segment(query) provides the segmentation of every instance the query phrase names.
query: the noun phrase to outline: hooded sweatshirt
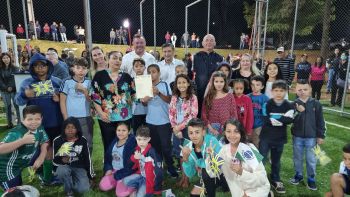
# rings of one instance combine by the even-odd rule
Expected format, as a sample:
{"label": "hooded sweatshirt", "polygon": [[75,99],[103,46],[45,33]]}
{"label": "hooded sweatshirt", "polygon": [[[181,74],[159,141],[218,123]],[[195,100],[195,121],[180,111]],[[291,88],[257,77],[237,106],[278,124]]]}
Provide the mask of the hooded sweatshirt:
{"label": "hooded sweatshirt", "polygon": [[[36,105],[40,107],[43,113],[43,125],[45,129],[50,128],[57,127],[61,125],[62,121],[62,115],[61,115],[59,102],[53,101],[53,95],[56,91],[57,94],[60,87],[61,80],[57,78],[52,76],[52,73],[54,69],[52,63],[48,60],[41,54],[37,53],[31,58],[30,62],[30,66],[29,70],[32,77],[25,80],[21,83],[20,88],[16,95],[15,100],[16,103],[21,106],[26,105]],[[48,70],[47,77],[46,81],[41,81],[37,76],[34,71],[34,62],[41,61],[48,65]],[[29,88],[33,89],[35,93],[35,97],[29,99],[25,94],[25,90]]]}

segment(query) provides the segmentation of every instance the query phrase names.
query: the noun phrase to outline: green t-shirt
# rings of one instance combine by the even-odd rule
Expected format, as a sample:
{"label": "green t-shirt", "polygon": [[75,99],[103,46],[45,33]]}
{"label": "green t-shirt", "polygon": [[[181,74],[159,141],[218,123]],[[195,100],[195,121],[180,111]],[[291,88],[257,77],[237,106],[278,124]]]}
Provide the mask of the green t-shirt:
{"label": "green t-shirt", "polygon": [[[35,140],[35,144],[27,144],[22,146],[10,153],[4,154],[0,154],[0,181],[2,182],[10,180],[21,174],[22,169],[28,167],[31,160],[35,153],[42,144],[48,142],[48,137],[43,127],[41,126],[34,132]],[[0,143],[8,143],[16,141],[22,138],[24,134],[28,132],[27,128],[22,124],[10,130],[6,136]]]}

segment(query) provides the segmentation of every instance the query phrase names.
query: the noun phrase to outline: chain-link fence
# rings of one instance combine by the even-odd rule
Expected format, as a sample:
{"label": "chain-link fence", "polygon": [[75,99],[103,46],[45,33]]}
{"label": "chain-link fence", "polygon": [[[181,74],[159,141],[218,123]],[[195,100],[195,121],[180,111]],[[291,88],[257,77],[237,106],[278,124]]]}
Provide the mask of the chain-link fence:
{"label": "chain-link fence", "polygon": [[[230,54],[243,53],[244,49],[252,48],[253,30],[256,26],[255,13],[265,11],[255,9],[256,1],[252,0],[241,1],[215,0],[169,0],[165,1],[153,0],[134,1],[122,0],[117,1],[107,0],[90,1],[91,26],[92,38],[93,43],[117,45],[117,49],[123,49],[120,45],[130,45],[130,40],[134,34],[142,32],[146,39],[148,47],[154,45],[159,46],[164,43],[175,40],[172,34],[176,35],[175,47],[184,47],[186,39],[189,47],[194,48],[201,47],[202,39],[208,30],[217,37],[217,48],[223,48],[232,50],[218,51],[224,56]],[[350,6],[350,1],[320,0],[270,0],[268,4],[265,49],[265,60],[272,61],[277,55],[275,50],[283,45],[287,56],[294,58],[297,77],[310,78],[314,88],[315,98],[319,97],[324,106],[331,110],[350,111],[350,98],[347,94],[348,88],[347,75],[348,69],[340,65],[343,51],[348,55],[350,28],[347,24],[350,18],[349,10]],[[53,21],[56,25],[58,41],[65,41],[61,32],[64,25],[68,43],[83,43],[86,32],[85,26],[83,1],[70,1],[66,0],[54,1],[38,1],[26,0],[26,8],[29,36],[33,33],[30,21],[34,20],[38,22],[35,27],[41,30],[34,32],[40,39],[53,40],[56,35],[53,32]],[[18,24],[24,25],[22,1],[0,0],[0,25],[10,32],[10,25],[19,38],[25,38],[25,32],[17,31]],[[322,65],[326,65],[325,78],[314,77],[315,72],[323,69]],[[306,57],[312,68],[304,75],[303,69],[306,64],[301,63]],[[188,36],[184,36],[186,19],[185,15],[186,5],[188,12],[188,21],[187,26]],[[318,57],[322,57],[321,67],[317,69],[313,67]],[[333,57],[335,47],[341,49],[336,59]],[[342,98],[341,96],[342,90],[337,83],[341,85],[343,80],[345,84]],[[80,45],[76,45],[79,51],[75,55],[80,56],[81,49]],[[140,5],[142,1],[142,18],[140,14]],[[129,23],[127,28],[124,23],[127,19]],[[64,47],[74,47],[74,45],[64,45]],[[295,29],[292,27],[296,18]],[[33,12],[28,13],[32,6]],[[179,50],[181,54],[182,58],[183,51]]]}

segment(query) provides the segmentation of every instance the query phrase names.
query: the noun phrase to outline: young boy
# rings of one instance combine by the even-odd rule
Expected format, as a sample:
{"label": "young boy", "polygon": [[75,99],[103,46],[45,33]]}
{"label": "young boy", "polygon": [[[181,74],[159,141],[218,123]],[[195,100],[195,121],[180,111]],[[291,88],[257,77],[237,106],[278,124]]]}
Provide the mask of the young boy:
{"label": "young boy", "polygon": [[322,106],[319,101],[314,99],[310,97],[310,86],[307,81],[303,80],[298,80],[296,87],[296,92],[298,97],[295,101],[295,105],[297,112],[297,114],[294,119],[294,122],[291,129],[293,137],[293,159],[294,163],[295,175],[289,182],[294,185],[298,185],[303,179],[303,163],[304,153],[305,151],[307,175],[308,176],[307,187],[311,190],[317,190],[315,179],[316,171],[316,167],[317,161],[314,153],[312,149],[314,148],[316,144],[322,144],[324,140],[326,131],[324,118],[323,117],[323,113]]}
{"label": "young boy", "polygon": [[266,104],[269,99],[266,95],[261,93],[264,87],[265,81],[263,77],[258,75],[255,76],[251,78],[251,85],[252,93],[248,94],[252,101],[254,118],[253,129],[252,135],[251,138],[252,143],[258,148],[259,146],[259,138],[263,124],[263,120],[262,119],[263,113],[266,109]]}
{"label": "young boy", "polygon": [[343,148],[343,160],[340,164],[339,173],[334,173],[331,177],[330,181],[331,187],[331,191],[326,193],[324,197],[343,197],[345,194],[350,195],[350,144],[346,144]]}
{"label": "young boy", "polygon": [[83,137],[81,128],[78,119],[74,117],[70,117],[63,122],[61,135],[54,139],[53,144],[53,153],[54,157],[53,161],[55,166],[57,166],[56,174],[58,178],[63,184],[65,193],[67,194],[67,197],[72,197],[74,192],[80,193],[84,193],[90,189],[90,181],[95,175],[93,169],[88,146],[87,141],[85,137]]}
{"label": "young boy", "polygon": [[162,181],[163,177],[162,170],[161,158],[152,147],[150,143],[151,138],[150,129],[147,127],[142,125],[137,129],[136,134],[137,147],[135,149],[135,153],[131,156],[131,160],[134,164],[133,169],[136,170],[136,173],[126,177],[123,180],[123,182],[126,186],[137,189],[137,197],[146,196],[144,197],[151,196],[155,194],[160,194],[162,190],[161,189]]}
{"label": "young boy", "polygon": [[60,92],[60,104],[62,115],[65,121],[69,117],[73,117],[77,118],[81,126],[83,136],[87,139],[89,148],[92,153],[93,124],[93,120],[90,113],[90,101],[89,90],[91,86],[91,80],[85,77],[88,72],[89,65],[85,58],[80,58],[78,59],[74,59],[72,68],[73,76],[68,78],[61,83]]}
{"label": "young boy", "polygon": [[54,69],[53,64],[42,55],[39,52],[33,55],[30,61],[30,72],[32,77],[24,80],[20,85],[20,89],[17,93],[15,99],[17,104],[21,106],[26,105],[37,105],[41,108],[43,117],[42,124],[49,138],[50,142],[48,153],[47,157],[43,165],[43,169],[44,173],[43,182],[45,184],[52,184],[52,148],[51,146],[53,139],[60,135],[60,129],[62,121],[62,115],[60,110],[59,99],[59,91],[61,80],[53,76],[52,75]]}
{"label": "young boy", "polygon": [[[135,133],[139,126],[144,125],[145,125],[146,122],[147,106],[141,103],[139,99],[135,100],[134,100],[132,108],[133,113],[132,122],[132,126],[134,133]],[[137,77],[144,74],[145,66],[145,61],[141,58],[135,58],[133,62],[133,69]]]}
{"label": "young boy", "polygon": [[155,64],[150,64],[147,69],[148,74],[152,76],[153,92],[154,98],[147,97],[142,99],[142,103],[147,103],[148,109],[146,117],[146,122],[151,132],[151,142],[150,142],[157,152],[157,153],[163,157],[167,166],[167,170],[171,177],[176,178],[178,177],[178,173],[173,165],[172,150],[171,140],[172,130],[169,117],[169,104],[171,100],[171,95],[172,93],[167,83],[160,80],[160,71],[159,66]]}
{"label": "young boy", "polygon": [[40,107],[33,105],[23,108],[23,119],[21,124],[10,130],[0,144],[0,177],[1,187],[6,190],[10,188],[22,185],[22,178],[21,173],[23,169],[29,166],[32,166],[34,170],[38,169],[43,163],[46,156],[49,139],[44,129],[41,125],[42,121],[42,112]]}
{"label": "young boy", "polygon": [[[188,132],[189,137],[191,141],[182,147],[182,151],[183,161],[182,166],[186,176],[190,178],[194,177],[197,173],[201,175],[201,179],[203,180],[207,196],[211,197],[215,196],[216,191],[216,187],[220,185],[225,187],[227,185],[224,177],[222,175],[219,179],[210,177],[207,172],[206,169],[205,161],[208,156],[208,151],[209,149],[213,151],[217,154],[221,151],[221,146],[215,137],[211,135],[206,134],[205,124],[201,119],[195,118],[190,120],[187,126]],[[194,187],[191,192],[191,196],[199,196],[201,190],[198,188],[202,186],[201,185]]]}
{"label": "young boy", "polygon": [[288,100],[284,99],[288,89],[287,83],[283,80],[276,80],[272,85],[272,98],[267,102],[266,106],[266,110],[263,114],[264,123],[261,130],[260,139],[259,149],[260,153],[264,156],[264,164],[266,162],[269,150],[271,157],[271,184],[277,193],[285,193],[286,191],[280,179],[280,160],[283,152],[284,144],[287,143],[287,125],[293,122],[294,107]]}

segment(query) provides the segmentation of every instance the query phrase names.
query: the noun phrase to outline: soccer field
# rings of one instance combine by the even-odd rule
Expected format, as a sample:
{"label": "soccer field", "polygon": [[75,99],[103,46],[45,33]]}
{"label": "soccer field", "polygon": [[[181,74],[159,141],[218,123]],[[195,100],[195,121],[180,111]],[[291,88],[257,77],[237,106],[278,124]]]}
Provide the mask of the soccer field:
{"label": "soccer field", "polygon": [[[325,166],[317,165],[317,177],[316,175],[318,190],[316,191],[307,190],[306,183],[296,186],[289,184],[289,180],[294,174],[292,155],[291,135],[289,131],[289,141],[285,146],[283,155],[282,156],[282,161],[281,178],[285,185],[287,193],[282,195],[274,195],[277,196],[300,196],[304,197],[313,196],[323,196],[324,193],[329,190],[329,178],[332,173],[338,171],[339,163],[342,159],[342,154],[341,150],[343,145],[350,142],[350,121],[349,117],[343,117],[326,112],[324,113],[326,121],[329,121],[346,127],[348,128],[341,128],[327,124],[327,136],[325,142],[321,147],[325,150],[327,154],[332,160],[332,162]],[[98,183],[103,173],[103,147],[101,141],[99,126],[96,121],[94,133],[93,162],[95,171],[97,175],[95,181],[95,187],[83,196],[92,197],[115,196],[114,191],[108,192],[100,192],[98,188]],[[41,187],[37,178],[31,183],[28,182],[28,177],[26,169],[23,174],[24,180],[24,184],[32,184],[40,190],[41,196],[58,197],[64,196],[63,187],[53,186],[45,187]],[[178,188],[175,186],[177,181],[169,177],[165,176],[165,183],[162,189],[172,189],[176,196],[180,197],[189,196],[191,186],[187,189]],[[221,197],[227,197],[231,194],[218,191],[216,196]],[[2,139],[6,133],[6,131],[0,132],[0,138]],[[269,173],[271,165],[267,164],[266,169]]]}

